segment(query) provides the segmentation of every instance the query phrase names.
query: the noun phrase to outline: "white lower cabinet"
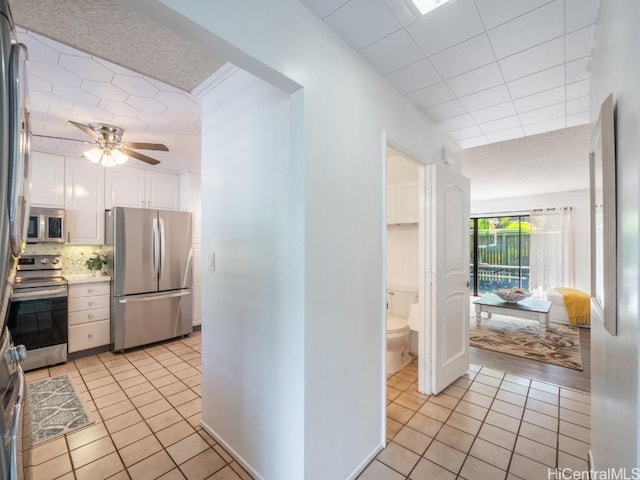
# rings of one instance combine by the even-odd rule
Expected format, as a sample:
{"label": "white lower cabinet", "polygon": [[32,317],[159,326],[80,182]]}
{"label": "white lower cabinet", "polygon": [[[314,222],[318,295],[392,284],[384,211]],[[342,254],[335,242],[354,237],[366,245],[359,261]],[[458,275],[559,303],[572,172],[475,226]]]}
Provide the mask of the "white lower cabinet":
{"label": "white lower cabinet", "polygon": [[71,353],[110,344],[110,277],[105,277],[99,280],[95,279],[85,283],[70,283],[68,293],[68,321],[69,325],[68,352]]}

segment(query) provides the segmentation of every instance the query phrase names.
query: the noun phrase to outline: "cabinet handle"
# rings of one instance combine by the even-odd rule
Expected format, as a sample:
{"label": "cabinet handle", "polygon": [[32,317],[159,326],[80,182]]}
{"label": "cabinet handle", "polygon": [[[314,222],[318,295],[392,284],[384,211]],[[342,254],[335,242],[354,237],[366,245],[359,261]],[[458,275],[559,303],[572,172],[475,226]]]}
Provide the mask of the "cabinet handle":
{"label": "cabinet handle", "polygon": [[88,333],[88,338],[91,339],[93,339],[93,335],[94,336],[91,332],[89,335]]}
{"label": "cabinet handle", "polygon": [[93,314],[88,314],[88,318],[91,319],[93,318]]}
{"label": "cabinet handle", "polygon": [[88,293],[92,293],[93,292],[93,288],[88,288]]}
{"label": "cabinet handle", "polygon": [[87,303],[89,306],[93,305],[93,302],[92,301],[88,301]]}

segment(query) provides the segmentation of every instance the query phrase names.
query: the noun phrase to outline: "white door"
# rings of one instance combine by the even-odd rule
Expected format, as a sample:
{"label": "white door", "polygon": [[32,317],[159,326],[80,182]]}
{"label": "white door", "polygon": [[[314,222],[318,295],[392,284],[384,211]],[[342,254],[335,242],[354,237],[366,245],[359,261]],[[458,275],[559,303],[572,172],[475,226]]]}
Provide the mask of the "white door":
{"label": "white door", "polygon": [[430,264],[431,292],[431,326],[432,392],[437,394],[466,372],[469,366],[469,292],[468,288],[469,270],[469,180],[441,165],[430,166],[431,188],[430,208],[431,226],[429,236],[430,252],[426,252],[431,258]]}

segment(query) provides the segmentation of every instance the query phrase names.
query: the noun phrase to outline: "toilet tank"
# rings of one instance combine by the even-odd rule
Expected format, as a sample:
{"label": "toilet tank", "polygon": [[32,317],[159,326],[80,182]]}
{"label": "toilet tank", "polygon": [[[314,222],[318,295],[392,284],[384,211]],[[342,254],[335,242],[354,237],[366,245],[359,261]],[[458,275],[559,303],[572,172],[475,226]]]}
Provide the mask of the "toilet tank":
{"label": "toilet tank", "polygon": [[389,286],[387,290],[387,298],[388,306],[387,315],[408,319],[410,306],[411,305],[418,302],[418,287],[404,286]]}

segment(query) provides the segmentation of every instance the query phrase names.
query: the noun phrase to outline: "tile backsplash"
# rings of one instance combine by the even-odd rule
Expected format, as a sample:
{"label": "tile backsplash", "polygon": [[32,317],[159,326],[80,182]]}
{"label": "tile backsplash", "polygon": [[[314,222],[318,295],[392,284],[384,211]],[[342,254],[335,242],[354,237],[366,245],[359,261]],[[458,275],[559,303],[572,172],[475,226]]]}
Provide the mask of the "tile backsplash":
{"label": "tile backsplash", "polygon": [[35,255],[39,254],[54,255],[58,255],[62,256],[63,264],[63,275],[70,275],[91,273],[91,271],[85,267],[84,263],[87,256],[92,254],[95,250],[103,250],[103,246],[97,245],[70,245],[48,244],[29,244],[26,248],[25,255]]}

